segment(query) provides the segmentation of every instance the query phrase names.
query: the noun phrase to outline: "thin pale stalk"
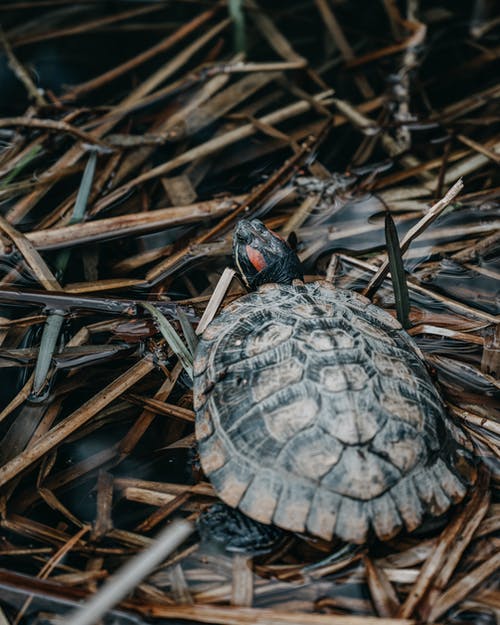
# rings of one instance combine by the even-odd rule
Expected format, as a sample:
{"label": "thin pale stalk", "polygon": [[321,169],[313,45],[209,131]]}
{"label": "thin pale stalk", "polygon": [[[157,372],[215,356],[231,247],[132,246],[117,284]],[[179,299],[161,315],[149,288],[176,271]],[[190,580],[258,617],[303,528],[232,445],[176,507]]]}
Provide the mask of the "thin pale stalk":
{"label": "thin pale stalk", "polygon": [[70,614],[65,621],[65,625],[92,625],[104,616],[107,612],[124,598],[157,566],[185,541],[193,531],[192,525],[184,520],[179,520],[168,526],[159,534],[151,545],[140,554],[130,559],[118,572],[114,574],[92,598],[78,610]]}

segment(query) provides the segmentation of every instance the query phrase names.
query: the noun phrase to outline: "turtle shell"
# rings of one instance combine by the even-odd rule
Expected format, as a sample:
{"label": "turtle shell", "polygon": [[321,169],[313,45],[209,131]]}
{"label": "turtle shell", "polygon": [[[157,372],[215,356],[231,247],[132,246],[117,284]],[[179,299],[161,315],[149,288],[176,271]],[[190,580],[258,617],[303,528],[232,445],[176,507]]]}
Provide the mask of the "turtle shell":
{"label": "turtle shell", "polygon": [[469,466],[470,457],[459,431],[446,417],[442,401],[427,371],[418,348],[394,318],[355,292],[337,289],[325,282],[306,284],[296,280],[292,285],[268,284],[227,306],[203,333],[195,356],[194,399],[197,437],[202,468],[223,501],[261,523],[272,523],[284,529],[315,535],[328,540],[335,535],[348,542],[363,543],[372,531],[382,540],[391,538],[404,526],[409,532],[420,525],[425,514],[439,515],[467,494],[467,481],[458,470],[458,464]]}

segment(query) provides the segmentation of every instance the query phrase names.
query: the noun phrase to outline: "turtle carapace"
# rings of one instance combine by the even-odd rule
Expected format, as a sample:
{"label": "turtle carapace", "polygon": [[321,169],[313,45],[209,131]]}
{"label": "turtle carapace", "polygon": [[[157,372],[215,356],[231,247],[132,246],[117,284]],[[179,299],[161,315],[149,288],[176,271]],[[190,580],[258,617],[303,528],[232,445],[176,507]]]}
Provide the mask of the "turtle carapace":
{"label": "turtle carapace", "polygon": [[396,319],[359,294],[335,288],[325,280],[304,284],[301,264],[287,243],[257,220],[241,220],[235,230],[233,250],[236,265],[251,292],[227,306],[204,331],[195,355],[194,384],[197,437],[202,468],[222,500],[257,521],[329,540],[334,536],[353,543],[363,543],[371,533],[386,541],[404,527],[410,532],[420,526],[425,515],[440,515],[466,495],[468,483],[458,467],[472,464],[470,452],[463,446],[464,437],[446,415],[442,400],[430,377],[418,348]]}

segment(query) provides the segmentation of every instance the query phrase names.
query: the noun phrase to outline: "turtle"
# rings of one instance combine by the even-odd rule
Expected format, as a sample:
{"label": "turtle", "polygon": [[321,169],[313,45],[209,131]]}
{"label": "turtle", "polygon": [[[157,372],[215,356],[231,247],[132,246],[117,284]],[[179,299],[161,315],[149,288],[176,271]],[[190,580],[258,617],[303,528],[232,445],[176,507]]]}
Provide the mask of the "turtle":
{"label": "turtle", "polygon": [[393,316],[357,292],[336,288],[324,279],[305,283],[301,262],[287,242],[257,219],[241,219],[236,226],[233,239],[233,254],[236,267],[250,292],[227,305],[202,333],[195,353],[193,387],[196,437],[201,466],[222,501],[259,523],[327,540],[337,539],[356,544],[364,544],[372,537],[387,541],[403,529],[412,532],[431,516],[440,516],[465,497],[477,474],[470,443],[460,428],[451,421],[418,346]]}

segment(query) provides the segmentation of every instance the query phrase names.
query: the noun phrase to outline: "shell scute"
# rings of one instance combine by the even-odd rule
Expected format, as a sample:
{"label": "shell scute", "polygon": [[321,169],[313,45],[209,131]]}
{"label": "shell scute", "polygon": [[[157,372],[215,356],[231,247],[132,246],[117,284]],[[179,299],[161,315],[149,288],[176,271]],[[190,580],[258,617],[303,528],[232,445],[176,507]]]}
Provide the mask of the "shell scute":
{"label": "shell scute", "polygon": [[278,466],[291,474],[309,478],[316,481],[325,475],[339,461],[344,447],[337,439],[323,432],[316,426],[312,426],[295,435],[283,448],[276,461]]}
{"label": "shell scute", "polygon": [[205,439],[200,446],[200,454],[202,467],[207,477],[225,465],[228,460],[230,459],[227,448],[222,439],[215,431],[211,436]]}
{"label": "shell scute", "polygon": [[304,327],[302,332],[297,334],[297,339],[303,342],[307,348],[317,351],[349,350],[354,348],[355,342],[354,338],[345,331],[341,329],[329,329],[331,328],[309,330]]}
{"label": "shell scute", "polygon": [[323,402],[323,408],[319,416],[318,421],[323,430],[346,445],[354,445],[366,443],[374,437],[386,421],[386,416],[380,409],[369,385],[361,392],[338,394],[327,399],[331,400]]}
{"label": "shell scute", "polygon": [[299,316],[305,319],[308,319],[320,317],[326,317],[334,315],[334,308],[331,304],[325,303],[299,303],[294,307],[294,312]]}
{"label": "shell scute", "polygon": [[370,448],[380,455],[387,458],[392,464],[405,475],[419,463],[426,458],[426,447],[423,438],[412,427],[405,423],[405,421],[391,418],[387,420],[385,425],[378,433],[370,444]]}
{"label": "shell scute", "polygon": [[402,419],[412,426],[418,431],[422,430],[423,422],[423,415],[417,403],[396,393],[386,393],[382,395],[380,400],[386,412],[391,416],[397,419]]}
{"label": "shell scute", "polygon": [[261,469],[254,477],[239,504],[239,509],[261,523],[271,523],[275,511],[278,504],[279,497],[283,486],[283,481],[280,475],[273,471],[268,469]]}
{"label": "shell scute", "polygon": [[341,496],[325,488],[319,487],[315,492],[309,514],[306,521],[306,527],[307,531],[326,540],[331,540],[334,533],[334,529],[336,524],[337,514],[342,498]]}
{"label": "shell scute", "polygon": [[392,497],[394,501],[407,530],[411,532],[421,525],[425,511],[413,481],[410,477],[406,477],[398,482],[390,491]]}
{"label": "shell scute", "polygon": [[434,516],[438,516],[442,514],[450,507],[451,503],[449,499],[440,484],[436,479],[432,471],[426,470],[419,470],[413,477],[418,494],[421,500],[430,514]]}
{"label": "shell scute", "polygon": [[213,422],[211,416],[211,412],[207,405],[203,409],[198,411],[196,420],[195,425],[195,429],[196,437],[198,441],[202,441],[212,435],[214,431],[214,427]]}
{"label": "shell scute", "polygon": [[294,358],[286,360],[267,367],[259,371],[253,376],[252,395],[255,402],[259,402],[274,393],[293,384],[300,382],[304,374],[303,367],[301,363]]}
{"label": "shell scute", "polygon": [[314,421],[319,408],[317,402],[314,397],[298,397],[290,402],[280,406],[264,414],[264,420],[266,424],[268,432],[278,441],[285,442],[309,425]]}
{"label": "shell scute", "polygon": [[279,346],[290,338],[293,332],[293,324],[290,325],[274,321],[271,321],[252,333],[246,342],[245,347],[246,356],[254,356]]}
{"label": "shell scute", "polygon": [[[214,488],[222,499],[229,505],[235,507],[238,505],[254,475],[250,473],[234,458],[230,458],[225,464],[209,473],[205,463],[201,463]],[[200,448],[200,455],[204,451]]]}
{"label": "shell scute", "polygon": [[341,367],[324,367],[321,372],[321,382],[324,386],[326,390],[333,392],[339,392],[355,390],[362,390],[368,382],[370,376],[360,364],[347,364]]}
{"label": "shell scute", "polygon": [[460,479],[454,474],[450,470],[447,464],[443,460],[439,458],[433,467],[433,473],[436,481],[438,481],[445,493],[454,504],[462,500],[466,493],[467,489]]}
{"label": "shell scute", "polygon": [[349,497],[345,497],[341,500],[337,516],[335,530],[335,534],[345,541],[360,544],[365,542],[369,527],[369,519],[366,505],[361,501]]}
{"label": "shell scute", "polygon": [[387,330],[401,330],[402,326],[395,316],[393,316],[379,307],[371,303],[365,310],[366,317],[373,325],[377,325]]}
{"label": "shell scute", "polygon": [[278,504],[273,516],[273,522],[280,527],[297,532],[304,532],[306,528],[306,523],[310,510],[314,496],[315,489],[310,483],[305,480],[295,479],[285,481],[279,499]]}
{"label": "shell scute", "polygon": [[401,474],[391,463],[362,447],[345,447],[340,461],[334,466],[332,470],[323,477],[321,484],[337,493],[360,500],[367,501],[389,490],[399,479]]}
{"label": "shell scute", "polygon": [[375,533],[380,540],[388,540],[396,535],[402,527],[403,523],[394,501],[389,492],[375,499],[370,502],[371,512],[370,518]]}

